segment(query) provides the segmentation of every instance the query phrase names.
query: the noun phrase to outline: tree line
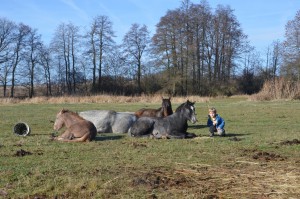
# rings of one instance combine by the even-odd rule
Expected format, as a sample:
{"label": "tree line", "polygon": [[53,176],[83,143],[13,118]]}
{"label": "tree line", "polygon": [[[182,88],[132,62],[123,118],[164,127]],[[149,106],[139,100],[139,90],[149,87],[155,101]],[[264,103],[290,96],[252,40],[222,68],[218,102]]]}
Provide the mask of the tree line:
{"label": "tree line", "polygon": [[183,0],[179,8],[167,11],[157,24],[155,33],[151,36],[147,26],[136,23],[132,24],[128,31],[124,36],[121,44],[117,44],[112,22],[108,16],[100,15],[93,18],[86,30],[71,22],[59,24],[54,32],[53,38],[49,44],[45,44],[37,30],[23,23],[18,24],[4,17],[0,17],[0,79],[4,97],[15,97],[16,86],[25,87],[28,97],[35,97],[37,88],[42,89],[42,95],[61,95],[105,93],[128,95],[162,93],[173,95],[217,95],[250,94],[258,92],[266,80],[274,79],[280,76],[287,77],[299,82],[300,66],[300,11],[297,12],[295,18],[287,22],[286,27],[285,41],[277,40],[270,44],[265,52],[261,54],[250,45],[246,35],[243,31],[239,22],[230,6],[219,5],[213,10],[206,0],[202,0],[199,4],[192,3],[188,0]]}

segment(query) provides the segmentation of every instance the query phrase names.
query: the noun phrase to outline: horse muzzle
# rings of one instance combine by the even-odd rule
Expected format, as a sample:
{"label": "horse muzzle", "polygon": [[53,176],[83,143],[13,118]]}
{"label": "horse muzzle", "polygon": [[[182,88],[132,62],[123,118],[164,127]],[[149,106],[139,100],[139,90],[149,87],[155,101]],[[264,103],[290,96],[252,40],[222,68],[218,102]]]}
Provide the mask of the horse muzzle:
{"label": "horse muzzle", "polygon": [[197,122],[198,121],[196,117],[192,117],[191,120],[191,121],[193,124]]}

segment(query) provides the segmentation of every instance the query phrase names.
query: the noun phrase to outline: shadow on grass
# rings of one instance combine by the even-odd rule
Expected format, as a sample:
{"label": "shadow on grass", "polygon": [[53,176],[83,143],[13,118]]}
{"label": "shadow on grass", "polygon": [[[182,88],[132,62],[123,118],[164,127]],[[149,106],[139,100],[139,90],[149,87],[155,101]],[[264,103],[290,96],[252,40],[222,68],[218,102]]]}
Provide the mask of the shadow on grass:
{"label": "shadow on grass", "polygon": [[245,134],[231,133],[227,133],[226,131],[226,136],[224,137],[237,137],[249,135],[251,134]]}
{"label": "shadow on grass", "polygon": [[114,140],[118,140],[123,138],[127,135],[100,135],[102,136],[97,136],[95,139],[95,141],[101,141]]}
{"label": "shadow on grass", "polygon": [[192,125],[187,127],[190,129],[194,129],[207,128],[207,126],[205,125]]}
{"label": "shadow on grass", "polygon": [[33,136],[31,137],[38,136],[50,136],[54,134],[52,133],[46,133],[36,134],[38,133],[34,134],[31,133],[26,136],[25,137],[29,136],[27,137]]}
{"label": "shadow on grass", "polygon": [[[241,134],[235,133],[228,133],[226,132],[225,136],[221,136],[216,133],[215,133],[214,137],[227,138],[229,138],[229,140],[234,141],[239,141],[243,139],[245,139],[244,136],[249,135],[251,134],[243,134],[239,133]],[[208,131],[207,135],[197,135],[200,137],[210,137],[210,133]]]}

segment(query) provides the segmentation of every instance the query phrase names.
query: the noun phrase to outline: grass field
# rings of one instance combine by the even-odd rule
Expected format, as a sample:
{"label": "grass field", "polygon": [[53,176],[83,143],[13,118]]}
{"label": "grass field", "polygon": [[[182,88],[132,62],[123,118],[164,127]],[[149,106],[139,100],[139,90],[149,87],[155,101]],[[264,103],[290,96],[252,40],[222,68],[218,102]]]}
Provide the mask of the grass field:
{"label": "grass field", "polygon": [[[53,124],[48,121],[54,120],[57,112],[63,107],[75,111],[98,109],[112,109],[118,111],[134,111],[144,107],[160,107],[159,103],[132,102],[128,103],[37,103],[8,103],[0,104],[0,198],[154,198],[300,198],[300,124],[299,120],[300,110],[300,101],[252,102],[243,97],[233,97],[231,98],[210,99],[206,101],[196,101],[196,109],[199,122],[193,125],[189,124],[189,131],[199,135],[195,139],[181,140],[161,140],[132,138],[122,134],[106,134],[98,135],[96,140],[89,143],[63,143],[50,140]],[[208,105],[217,107],[218,112],[226,121],[226,137],[219,137],[209,138],[206,126],[207,112]],[[31,128],[31,135],[24,137],[16,136],[11,129],[18,122],[26,122]],[[172,105],[174,110],[180,104],[175,99]]]}

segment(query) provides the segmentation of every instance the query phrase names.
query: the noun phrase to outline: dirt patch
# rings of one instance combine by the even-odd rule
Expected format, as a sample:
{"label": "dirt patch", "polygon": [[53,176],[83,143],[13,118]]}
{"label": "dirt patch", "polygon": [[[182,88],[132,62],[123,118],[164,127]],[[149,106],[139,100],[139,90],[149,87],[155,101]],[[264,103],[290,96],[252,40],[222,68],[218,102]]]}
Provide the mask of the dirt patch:
{"label": "dirt patch", "polygon": [[21,150],[16,151],[15,156],[20,157],[22,157],[26,155],[32,155],[32,153],[24,150],[23,149],[19,149]]}
{"label": "dirt patch", "polygon": [[[135,173],[132,181],[131,186],[138,187],[146,187],[149,192],[150,198],[155,198],[174,197],[178,196],[182,196],[183,192],[187,191],[191,193],[197,198],[201,196],[201,198],[209,198],[214,199],[219,198],[218,194],[218,190],[217,186],[212,186],[212,184],[205,182],[212,177],[205,174],[199,175],[194,176],[194,170],[191,174],[190,170],[179,169],[170,171],[165,168],[160,168],[152,171],[145,172],[139,173]],[[163,192],[167,195],[155,195],[155,190],[161,190],[158,192]]]}
{"label": "dirt patch", "polygon": [[[299,165],[293,165],[287,162],[270,162],[267,164],[244,164],[233,161],[231,166],[227,168],[227,163],[220,167],[198,165],[178,164],[176,170],[164,168],[156,168],[151,171],[133,171],[130,173],[131,179],[131,186],[140,189],[146,189],[148,193],[149,198],[179,198],[185,195],[191,198],[235,198],[239,195],[239,198],[287,198],[292,197],[296,198],[300,195],[299,188],[300,179],[298,175],[299,169]],[[280,159],[281,157],[274,154],[266,153],[255,153],[259,158],[268,159]]]}
{"label": "dirt patch", "polygon": [[149,146],[147,144],[143,143],[132,142],[132,145],[134,148],[143,147],[147,148]]}
{"label": "dirt patch", "polygon": [[292,139],[294,140],[288,140],[280,142],[280,145],[295,145],[300,144],[300,140],[296,139]]}
{"label": "dirt patch", "polygon": [[185,186],[187,186],[188,181],[185,176],[179,176],[181,175],[174,176],[170,174],[172,173],[167,173],[166,171],[162,171],[154,170],[156,171],[146,173],[139,177],[135,178],[132,182],[134,186],[142,185],[146,185],[150,187],[151,189],[160,188],[158,187],[165,189],[168,187]]}
{"label": "dirt patch", "polygon": [[252,156],[253,159],[265,161],[282,161],[286,160],[286,157],[283,157],[279,155],[274,153],[262,152],[261,151],[256,153]]}
{"label": "dirt patch", "polygon": [[263,161],[269,162],[270,161],[283,161],[287,160],[287,158],[275,153],[269,152],[260,151],[255,149],[254,150],[250,150],[246,149],[248,150],[244,150],[242,154],[243,158],[245,156],[249,156],[253,159]]}

